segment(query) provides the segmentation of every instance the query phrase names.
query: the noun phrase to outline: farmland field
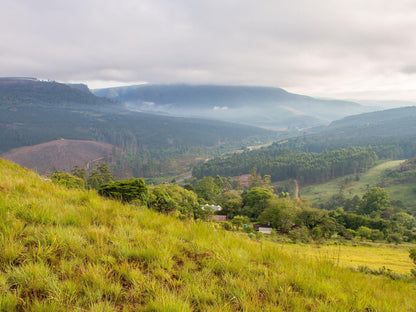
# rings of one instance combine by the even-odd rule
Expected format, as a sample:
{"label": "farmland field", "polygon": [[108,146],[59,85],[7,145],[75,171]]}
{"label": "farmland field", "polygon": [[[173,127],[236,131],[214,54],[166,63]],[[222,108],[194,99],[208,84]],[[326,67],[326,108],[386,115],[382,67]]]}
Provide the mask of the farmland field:
{"label": "farmland field", "polygon": [[409,257],[409,248],[416,248],[416,245],[406,244],[402,245],[380,244],[356,245],[322,245],[306,244],[302,245],[296,244],[283,244],[281,247],[282,251],[289,253],[288,254],[302,258],[314,258],[320,261],[327,261],[332,263],[341,267],[358,269],[360,267],[367,267],[374,270],[380,269],[384,267],[391,270],[396,273],[401,274],[410,275],[410,270],[414,268],[414,265]]}

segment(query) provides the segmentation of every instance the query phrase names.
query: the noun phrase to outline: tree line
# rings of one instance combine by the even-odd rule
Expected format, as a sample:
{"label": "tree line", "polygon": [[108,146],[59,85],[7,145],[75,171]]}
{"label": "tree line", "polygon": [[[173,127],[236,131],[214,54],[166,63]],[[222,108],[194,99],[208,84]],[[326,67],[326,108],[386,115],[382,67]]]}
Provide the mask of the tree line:
{"label": "tree line", "polygon": [[227,158],[215,158],[203,164],[194,167],[192,172],[193,176],[200,179],[205,176],[236,176],[248,173],[255,166],[261,175],[270,175],[272,181],[279,181],[289,179],[296,179],[301,183],[305,184],[316,183],[321,183],[333,178],[364,171],[368,169],[374,165],[378,158],[376,154],[372,148],[356,147],[347,148],[319,153],[308,153],[277,146],[268,148],[235,154]]}

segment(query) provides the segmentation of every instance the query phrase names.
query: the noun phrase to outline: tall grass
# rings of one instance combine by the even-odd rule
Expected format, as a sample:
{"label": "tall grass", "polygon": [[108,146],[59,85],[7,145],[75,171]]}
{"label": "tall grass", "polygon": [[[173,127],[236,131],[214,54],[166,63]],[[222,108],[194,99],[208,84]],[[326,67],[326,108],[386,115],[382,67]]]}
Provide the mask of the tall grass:
{"label": "tall grass", "polygon": [[102,199],[94,192],[64,189],[41,179],[36,174],[0,159],[0,303],[0,311],[374,311],[412,311],[416,305],[416,286],[414,282],[366,274],[345,269],[324,257],[313,257],[269,241],[250,239],[241,233],[225,232],[203,222],[182,221],[138,207]]}

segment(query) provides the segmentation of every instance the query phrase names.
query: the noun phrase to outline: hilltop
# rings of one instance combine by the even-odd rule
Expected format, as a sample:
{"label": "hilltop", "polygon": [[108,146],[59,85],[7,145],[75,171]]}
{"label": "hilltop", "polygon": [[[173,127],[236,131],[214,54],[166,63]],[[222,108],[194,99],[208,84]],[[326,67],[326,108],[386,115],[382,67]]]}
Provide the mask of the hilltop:
{"label": "hilltop", "polygon": [[336,100],[326,100],[290,93],[280,88],[247,86],[194,85],[177,84],[169,85],[143,85],[93,90],[94,94],[122,103],[127,108],[133,111],[139,111],[178,116],[188,116],[209,118],[241,123],[274,129],[289,128],[305,128],[325,124],[345,116],[374,110],[374,108],[363,106],[353,102]]}
{"label": "hilltop", "polygon": [[67,106],[83,104],[84,105],[102,105],[111,104],[112,102],[105,98],[100,98],[92,94],[86,85],[78,84],[65,84],[53,81],[42,81],[35,78],[15,77],[2,77],[0,80],[0,100],[1,106],[6,106],[10,109],[25,106],[53,105],[54,107],[61,106]]}
{"label": "hilltop", "polygon": [[3,251],[0,255],[0,309],[6,311],[36,310],[51,311],[83,310],[102,311],[142,310],[147,311],[342,311],[408,311],[416,305],[416,291],[413,282],[369,275],[340,268],[324,259],[303,257],[299,252],[286,251],[278,244],[264,240],[254,240],[236,232],[226,232],[216,228],[211,224],[178,219],[153,212],[144,207],[127,205],[114,201],[101,199],[94,191],[68,190],[44,180],[32,172],[0,159],[0,226],[1,232],[0,247]]}
{"label": "hilltop", "polygon": [[83,140],[68,140],[62,139],[27,147],[21,148],[16,151],[4,154],[2,158],[12,161],[24,167],[30,168],[43,175],[57,171],[63,171],[70,172],[76,166],[87,169],[93,167],[91,164],[100,160],[106,160],[111,159],[115,148],[112,144]]}

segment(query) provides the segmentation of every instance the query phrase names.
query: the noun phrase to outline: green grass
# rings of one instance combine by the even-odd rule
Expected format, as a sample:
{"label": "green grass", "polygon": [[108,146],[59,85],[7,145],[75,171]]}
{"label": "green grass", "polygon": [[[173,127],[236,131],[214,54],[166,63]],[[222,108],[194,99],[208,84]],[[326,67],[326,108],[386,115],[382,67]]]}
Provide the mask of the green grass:
{"label": "green grass", "polygon": [[[396,160],[381,163],[367,171],[368,172],[359,175],[359,181],[355,180],[356,175],[351,175],[335,179],[323,184],[311,185],[305,187],[301,187],[300,191],[301,197],[310,201],[313,205],[317,205],[328,200],[333,195],[338,193],[341,185],[346,178],[350,180],[346,186],[344,191],[345,197],[352,197],[356,195],[361,197],[369,188],[377,186],[383,183],[383,174],[386,170],[398,168],[405,160]],[[406,205],[413,208],[416,197],[416,193],[413,191],[414,187],[412,184],[400,183],[402,184],[387,185],[385,188],[388,192],[392,200],[401,200]]]}
{"label": "green grass", "polygon": [[[265,240],[252,240],[240,232],[224,232],[210,223],[183,221],[153,212],[143,207],[131,206],[100,198],[94,191],[68,190],[44,180],[32,172],[0,159],[0,311],[412,311],[416,305],[416,282],[410,277],[398,280],[347,270],[330,256],[315,256],[308,251],[309,246],[285,245]],[[376,266],[386,264],[381,260]],[[363,257],[369,257],[370,249]],[[401,257],[405,257],[403,248]]]}

